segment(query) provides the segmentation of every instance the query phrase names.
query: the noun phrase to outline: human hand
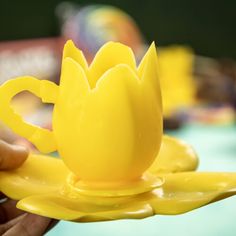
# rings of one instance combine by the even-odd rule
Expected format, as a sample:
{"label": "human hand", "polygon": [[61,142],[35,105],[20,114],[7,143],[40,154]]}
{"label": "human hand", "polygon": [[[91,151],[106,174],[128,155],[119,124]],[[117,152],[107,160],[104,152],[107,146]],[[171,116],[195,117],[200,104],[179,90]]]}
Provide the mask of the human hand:
{"label": "human hand", "polygon": [[[3,194],[0,191],[0,235],[7,236],[38,236],[42,235],[50,228],[55,224],[55,221],[48,218],[24,212],[16,208],[16,201],[9,199]],[[25,160],[27,159],[28,153],[27,149],[21,146],[11,145],[0,140],[0,171],[5,171],[17,168],[22,165]]]}

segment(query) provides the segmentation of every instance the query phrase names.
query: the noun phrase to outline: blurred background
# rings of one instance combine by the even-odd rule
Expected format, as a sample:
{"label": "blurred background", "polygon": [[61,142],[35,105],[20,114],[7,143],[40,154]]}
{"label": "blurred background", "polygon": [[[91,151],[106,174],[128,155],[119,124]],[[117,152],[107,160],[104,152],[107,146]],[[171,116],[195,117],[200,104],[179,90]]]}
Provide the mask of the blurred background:
{"label": "blurred background", "polygon": [[[23,0],[19,1],[0,0],[0,84],[14,77],[25,75],[31,75],[41,79],[47,79],[59,83],[61,56],[64,42],[68,39],[72,39],[77,46],[82,50],[90,63],[98,49],[106,42],[112,40],[124,43],[132,48],[139,63],[146,50],[152,41],[156,41],[159,64],[159,70],[163,101],[164,128],[167,133],[183,139],[194,146],[200,158],[199,171],[236,171],[236,133],[235,120],[236,98],[236,39],[235,16],[236,3],[234,0],[222,1],[153,0],[137,1],[132,0],[120,1],[113,0],[101,1],[76,0],[68,2],[57,0],[45,0],[37,1]],[[81,224],[61,222],[47,235],[84,235],[90,236],[122,235],[164,235],[199,235],[215,236],[220,235],[235,235],[236,227],[234,221],[236,214],[236,197],[225,200],[180,216],[156,216],[141,221],[127,220],[112,222]],[[12,105],[17,112],[21,114],[30,122],[50,129],[52,106],[42,104],[41,100],[26,92],[22,92],[14,98]],[[0,123],[0,138],[12,143],[23,144],[37,152],[33,146]]]}
{"label": "blurred background", "polygon": [[[234,0],[220,1],[217,0],[213,2],[208,0],[191,1],[185,0],[174,1],[168,0],[150,0],[142,1],[128,0],[124,1],[118,0],[105,0],[101,1],[97,0],[75,0],[70,2],[76,3],[80,6],[84,6],[88,4],[106,4],[118,7],[133,17],[142,31],[148,41],[156,40],[159,45],[165,45],[178,43],[191,45],[195,50],[197,54],[218,57],[232,57],[236,58],[236,52],[235,43],[236,39],[235,26],[235,10],[236,4]],[[1,0],[0,5],[0,40],[7,40],[46,37],[56,36],[60,35],[60,27],[58,24],[58,20],[55,16],[55,9],[62,0],[46,0],[36,1],[24,0],[20,1],[12,0]]]}

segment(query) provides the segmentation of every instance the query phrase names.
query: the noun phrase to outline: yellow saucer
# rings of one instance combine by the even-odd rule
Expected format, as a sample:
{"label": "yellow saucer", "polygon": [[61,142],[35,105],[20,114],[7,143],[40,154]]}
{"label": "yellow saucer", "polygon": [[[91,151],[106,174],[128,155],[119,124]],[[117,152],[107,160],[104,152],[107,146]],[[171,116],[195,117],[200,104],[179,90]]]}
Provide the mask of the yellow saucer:
{"label": "yellow saucer", "polygon": [[180,214],[219,200],[236,194],[236,173],[204,173],[194,172],[198,162],[194,151],[190,146],[177,139],[166,136],[163,136],[161,149],[157,159],[145,174],[142,180],[137,182],[122,185],[107,189],[97,187],[97,190],[73,177],[61,159],[40,155],[31,154],[25,163],[18,169],[11,171],[4,171],[0,172],[0,191],[12,199],[19,200],[17,207],[25,211],[56,219],[83,222],[120,219],[129,218],[138,219],[158,214]]}

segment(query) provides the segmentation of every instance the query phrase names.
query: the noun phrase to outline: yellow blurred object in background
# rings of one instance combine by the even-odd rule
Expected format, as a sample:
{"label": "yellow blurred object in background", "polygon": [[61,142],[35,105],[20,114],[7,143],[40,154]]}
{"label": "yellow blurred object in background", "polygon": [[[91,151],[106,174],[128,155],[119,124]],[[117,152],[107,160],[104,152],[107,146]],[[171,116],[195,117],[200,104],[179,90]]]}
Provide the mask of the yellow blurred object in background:
{"label": "yellow blurred object in background", "polygon": [[171,47],[164,48],[159,51],[160,78],[161,89],[162,93],[163,109],[163,113],[165,117],[169,117],[177,110],[183,108],[187,108],[193,105],[195,101],[195,90],[196,90],[193,78],[193,71],[194,55],[191,49],[186,47],[176,46],[169,46]]}

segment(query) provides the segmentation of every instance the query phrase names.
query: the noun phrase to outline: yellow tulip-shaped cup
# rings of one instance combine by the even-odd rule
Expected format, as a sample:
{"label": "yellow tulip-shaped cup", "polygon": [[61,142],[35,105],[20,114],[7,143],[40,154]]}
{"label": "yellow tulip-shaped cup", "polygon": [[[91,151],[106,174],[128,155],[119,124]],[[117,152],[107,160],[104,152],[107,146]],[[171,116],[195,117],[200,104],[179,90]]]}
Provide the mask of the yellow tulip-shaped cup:
{"label": "yellow tulip-shaped cup", "polygon": [[[180,214],[229,196],[236,194],[236,173],[202,173],[194,172],[198,164],[198,159],[192,148],[185,143],[177,139],[162,135],[162,105],[157,66],[157,59],[155,45],[151,45],[138,67],[131,49],[119,43],[110,42],[106,44],[99,50],[89,67],[81,51],[76,48],[72,42],[68,41],[65,46],[63,54],[61,77],[59,86],[51,82],[27,76],[10,80],[0,87],[0,119],[17,133],[32,142],[41,152],[46,153],[58,150],[61,158],[54,158],[43,155],[30,154],[25,163],[16,170],[6,171],[0,171],[0,192],[13,199],[18,200],[17,207],[25,211],[57,219],[76,221],[89,221],[110,220],[126,218],[142,218],[156,214]],[[52,131],[28,124],[17,114],[13,110],[9,104],[14,95],[26,89],[41,98],[44,103],[54,103]]]}
{"label": "yellow tulip-shaped cup", "polygon": [[[47,153],[57,149],[65,164],[73,172],[68,179],[70,186],[73,182],[76,188],[106,189],[122,187],[126,189],[132,185],[137,185],[135,191],[145,191],[146,187],[140,189],[140,182],[147,181],[156,187],[161,183],[160,178],[147,177],[142,174],[153,162],[158,154],[162,137],[162,128],[161,99],[157,71],[157,60],[154,42],[138,68],[136,68],[135,58],[131,49],[119,43],[110,42],[104,45],[99,51],[89,67],[82,53],[73,45],[72,41],[68,41],[65,46],[63,56],[60,86],[48,81],[41,81],[31,77],[22,77],[11,80],[3,85],[0,90],[0,99],[3,103],[4,108],[0,110],[0,118],[17,133],[28,139],[41,151]],[[13,96],[23,90],[27,90],[42,98],[42,102],[50,102],[55,104],[53,114],[53,130],[49,131],[26,123],[10,108],[10,102]]]}

